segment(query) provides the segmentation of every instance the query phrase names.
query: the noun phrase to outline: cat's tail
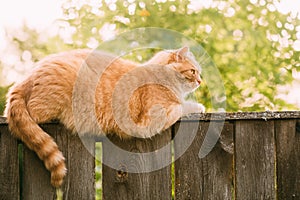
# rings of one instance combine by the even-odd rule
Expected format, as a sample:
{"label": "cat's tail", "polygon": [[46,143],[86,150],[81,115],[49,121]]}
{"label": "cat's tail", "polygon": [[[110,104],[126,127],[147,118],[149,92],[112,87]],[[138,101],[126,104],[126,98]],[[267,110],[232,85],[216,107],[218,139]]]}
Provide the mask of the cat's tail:
{"label": "cat's tail", "polygon": [[36,152],[39,158],[44,162],[45,166],[51,173],[51,184],[55,187],[60,187],[66,174],[65,159],[63,155],[59,150],[57,145],[51,136],[50,136],[39,127],[35,120],[31,117],[26,104],[26,96],[31,94],[26,94],[25,87],[24,83],[11,89],[8,95],[6,108],[5,113],[12,134],[26,144],[28,148]]}

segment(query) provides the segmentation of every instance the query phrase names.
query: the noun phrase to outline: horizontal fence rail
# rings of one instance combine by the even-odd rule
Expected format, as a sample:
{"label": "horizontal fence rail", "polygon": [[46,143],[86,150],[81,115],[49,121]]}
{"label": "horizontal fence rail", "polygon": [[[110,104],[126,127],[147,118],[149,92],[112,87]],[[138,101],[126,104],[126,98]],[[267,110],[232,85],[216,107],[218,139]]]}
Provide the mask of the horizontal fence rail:
{"label": "horizontal fence rail", "polygon": [[[148,200],[159,199],[196,199],[236,199],[240,200],[273,199],[300,199],[300,112],[240,112],[223,114],[211,113],[190,115],[181,119],[169,129],[151,139],[144,139],[136,138],[128,140],[122,140],[113,136],[106,138],[87,138],[83,144],[81,139],[76,134],[72,134],[61,125],[55,122],[41,125],[42,128],[54,138],[66,158],[68,172],[61,189],[63,193],[63,199],[96,199],[95,178],[95,157],[89,152],[94,152],[96,142],[102,142],[102,192],[100,199],[110,200],[121,199],[127,200],[138,199]],[[22,199],[26,200],[57,199],[57,191],[50,184],[50,174],[36,155],[20,142],[11,136],[5,118],[0,117],[0,199],[7,200]],[[203,158],[198,154],[210,129],[212,135],[219,130],[221,134],[218,141],[211,151]],[[137,153],[152,153],[156,155],[148,161],[143,155],[124,158],[109,147],[112,143],[125,151]],[[161,162],[171,163],[157,170],[141,173],[131,172],[126,169],[134,169],[142,171],[151,167],[155,168]],[[105,164],[118,159],[117,169]],[[165,151],[161,154],[156,153],[162,149]],[[185,152],[181,151],[186,144]]]}

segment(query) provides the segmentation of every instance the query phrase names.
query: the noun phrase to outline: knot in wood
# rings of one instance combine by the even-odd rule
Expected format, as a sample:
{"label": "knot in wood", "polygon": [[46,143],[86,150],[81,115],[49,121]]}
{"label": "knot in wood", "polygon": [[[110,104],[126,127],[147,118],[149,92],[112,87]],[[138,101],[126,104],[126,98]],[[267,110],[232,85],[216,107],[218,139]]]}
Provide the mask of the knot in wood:
{"label": "knot in wood", "polygon": [[125,180],[128,176],[128,174],[126,166],[122,165],[121,165],[119,169],[118,171],[117,169],[117,176],[120,181],[124,181],[124,178]]}

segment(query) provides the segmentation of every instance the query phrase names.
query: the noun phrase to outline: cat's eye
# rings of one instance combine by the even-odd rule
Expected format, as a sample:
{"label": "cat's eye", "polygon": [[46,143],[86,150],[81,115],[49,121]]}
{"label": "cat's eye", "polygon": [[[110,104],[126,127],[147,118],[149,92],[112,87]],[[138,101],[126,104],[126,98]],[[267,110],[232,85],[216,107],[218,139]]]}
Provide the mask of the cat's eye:
{"label": "cat's eye", "polygon": [[193,75],[197,72],[193,69],[190,70]]}

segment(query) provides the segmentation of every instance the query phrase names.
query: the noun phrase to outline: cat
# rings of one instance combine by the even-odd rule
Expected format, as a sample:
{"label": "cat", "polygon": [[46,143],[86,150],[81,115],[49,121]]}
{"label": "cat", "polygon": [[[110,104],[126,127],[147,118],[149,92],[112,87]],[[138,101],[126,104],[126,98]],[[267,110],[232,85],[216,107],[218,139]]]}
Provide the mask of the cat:
{"label": "cat", "polygon": [[[88,133],[101,134],[115,134],[122,138],[140,137],[149,138],[168,128],[182,116],[191,113],[205,112],[204,106],[198,103],[185,101],[184,96],[198,88],[201,82],[200,73],[200,67],[187,46],[174,50],[163,50],[157,53],[147,62],[140,64],[99,51],[94,51],[83,49],[69,51],[51,55],[38,62],[36,67],[30,75],[23,81],[14,85],[8,93],[5,114],[12,134],[26,144],[31,150],[35,151],[40,159],[44,162],[45,166],[51,173],[51,184],[55,187],[60,187],[66,174],[65,159],[52,137],[42,130],[38,125],[55,119],[62,123],[67,129],[80,134]],[[95,120],[91,120],[89,111],[95,113]],[[90,71],[84,74],[84,70]],[[75,115],[82,116],[79,118]]]}

